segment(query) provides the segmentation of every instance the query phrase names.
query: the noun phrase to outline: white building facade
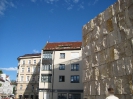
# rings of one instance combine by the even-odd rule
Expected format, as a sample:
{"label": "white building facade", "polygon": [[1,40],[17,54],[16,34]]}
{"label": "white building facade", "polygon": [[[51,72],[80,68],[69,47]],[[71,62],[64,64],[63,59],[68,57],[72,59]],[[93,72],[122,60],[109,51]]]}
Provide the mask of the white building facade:
{"label": "white building facade", "polygon": [[41,63],[40,70],[39,89],[39,99],[82,99],[83,95],[83,91],[82,76],[82,64],[81,59],[82,55],[82,51],[81,47],[82,43],[80,42],[63,42],[59,43],[47,43],[41,53]]}

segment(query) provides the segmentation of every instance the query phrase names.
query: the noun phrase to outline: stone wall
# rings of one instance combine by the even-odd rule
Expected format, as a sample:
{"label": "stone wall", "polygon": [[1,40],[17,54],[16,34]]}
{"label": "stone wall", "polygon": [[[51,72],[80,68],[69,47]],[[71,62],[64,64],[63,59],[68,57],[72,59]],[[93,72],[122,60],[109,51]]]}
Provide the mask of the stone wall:
{"label": "stone wall", "polygon": [[133,47],[133,0],[117,0],[119,1],[107,8],[104,12],[100,13],[100,14],[85,25],[83,27],[83,45],[82,43],[83,49],[83,54],[82,52],[83,59],[84,73],[83,71],[84,92],[84,98],[87,99],[105,99],[107,92],[107,88],[109,87],[113,87],[115,91],[115,95],[119,97],[121,99],[133,99]]}

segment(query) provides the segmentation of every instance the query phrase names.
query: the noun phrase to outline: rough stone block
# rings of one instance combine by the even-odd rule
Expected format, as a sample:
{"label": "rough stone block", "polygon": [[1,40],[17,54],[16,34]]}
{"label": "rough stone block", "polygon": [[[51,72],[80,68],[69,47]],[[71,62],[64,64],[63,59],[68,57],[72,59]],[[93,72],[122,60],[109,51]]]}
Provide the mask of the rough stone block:
{"label": "rough stone block", "polygon": [[117,59],[114,60],[120,59],[124,58],[126,56],[124,46],[123,48],[124,43],[122,43],[124,42],[120,43],[114,46],[116,47],[114,49],[119,52],[115,53],[114,57],[115,56],[117,56]]}
{"label": "rough stone block", "polygon": [[108,87],[114,88],[114,83],[113,79],[109,78],[105,79],[99,81],[100,83],[100,95],[106,95],[108,91],[107,89],[110,88]]}
{"label": "rough stone block", "polygon": [[125,55],[127,56],[131,56],[132,54],[131,42],[132,41],[129,40],[125,41],[124,45],[125,51]]}
{"label": "rough stone block", "polygon": [[107,20],[106,23],[107,30],[108,32],[112,32],[114,30],[113,27],[112,18],[111,18]]}
{"label": "rough stone block", "polygon": [[126,98],[125,95],[115,95],[120,99],[125,99]]}
{"label": "rough stone block", "polygon": [[114,61],[115,60],[114,57],[115,53],[114,52],[115,47],[113,46],[108,49],[107,50],[109,51],[109,55],[110,61]]}
{"label": "rough stone block", "polygon": [[106,96],[104,95],[99,95],[101,96],[96,96],[96,99],[106,99]]}
{"label": "rough stone block", "polygon": [[124,99],[133,99],[133,96],[131,95],[124,95],[127,97]]}
{"label": "rough stone block", "polygon": [[106,52],[105,51],[107,50],[103,50],[98,53],[99,55],[99,63],[100,65],[105,64],[106,56]]}
{"label": "rough stone block", "polygon": [[100,30],[98,26],[95,26],[97,27],[93,30],[92,35],[91,41],[92,40],[93,41],[97,41],[95,40],[99,39],[100,35]]}
{"label": "rough stone block", "polygon": [[91,44],[86,45],[84,48],[83,46],[82,56],[83,58],[88,56],[91,55]]}
{"label": "rough stone block", "polygon": [[88,33],[94,30],[95,26],[93,18],[87,25],[87,31]]}
{"label": "rough stone block", "polygon": [[132,81],[132,76],[130,75],[126,76],[118,77],[115,77],[114,81],[116,94],[131,94],[131,89],[130,84]]}
{"label": "rough stone block", "polygon": [[84,25],[82,28],[82,34],[83,36],[87,34],[87,25]]}
{"label": "rough stone block", "polygon": [[125,64],[126,74],[128,75],[133,73],[133,57],[126,57],[125,60]]}
{"label": "rough stone block", "polygon": [[94,96],[88,96],[88,98],[86,99],[96,99],[96,97]]}
{"label": "rough stone block", "polygon": [[104,13],[100,13],[94,20],[96,26],[100,27],[102,25],[103,21],[103,16],[102,18],[103,14]]}
{"label": "rough stone block", "polygon": [[87,32],[87,34],[83,36],[83,47],[84,47],[88,44],[90,39],[89,38],[89,34]]}
{"label": "rough stone block", "polygon": [[102,65],[98,68],[101,68],[99,69],[100,71],[100,79],[110,78],[113,77],[113,66],[112,68],[111,63],[106,64]]}
{"label": "rough stone block", "polygon": [[94,80],[94,76],[93,73],[94,73],[92,68],[88,68],[90,69],[86,69],[85,74],[86,80],[89,81]]}
{"label": "rough stone block", "polygon": [[106,49],[109,45],[109,36],[107,34],[106,36],[102,36],[99,42],[100,42],[100,44],[101,50]]}
{"label": "rough stone block", "polygon": [[109,42],[110,40],[109,45],[112,46],[119,43],[120,41],[121,43],[121,39],[120,34],[118,31],[114,31],[110,33],[109,36]]}
{"label": "rough stone block", "polygon": [[120,2],[120,11],[126,10],[124,9],[128,7],[127,6],[126,1],[128,0],[119,0]]}
{"label": "rough stone block", "polygon": [[130,22],[132,25],[133,27],[133,9],[132,11],[133,7],[133,3],[128,9],[128,14]]}
{"label": "rough stone block", "polygon": [[113,15],[113,6],[111,6],[107,8],[103,13],[103,17],[105,21],[106,21],[112,17]]}
{"label": "rough stone block", "polygon": [[92,56],[92,67],[99,66],[99,54],[98,53],[94,53]]}
{"label": "rough stone block", "polygon": [[84,96],[88,96],[88,83],[84,83]]}
{"label": "rough stone block", "polygon": [[126,75],[126,70],[125,63],[125,59],[123,58],[119,60],[118,59],[115,63],[114,61],[113,64],[112,64],[114,68],[114,76],[122,76]]}
{"label": "rough stone block", "polygon": [[113,5],[114,13],[116,16],[120,11],[120,4],[121,3],[117,2]]}
{"label": "rough stone block", "polygon": [[92,81],[89,83],[89,87],[90,91],[89,90],[90,94],[91,95],[97,95],[97,84],[96,86],[97,82],[98,81]]}
{"label": "rough stone block", "polygon": [[128,7],[133,6],[133,0],[126,0],[127,6]]}

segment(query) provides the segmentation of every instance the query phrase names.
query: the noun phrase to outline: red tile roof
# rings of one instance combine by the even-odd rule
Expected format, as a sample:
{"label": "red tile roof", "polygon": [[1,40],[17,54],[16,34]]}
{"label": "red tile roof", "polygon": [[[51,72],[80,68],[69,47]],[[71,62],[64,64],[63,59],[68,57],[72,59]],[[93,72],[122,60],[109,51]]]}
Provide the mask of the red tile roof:
{"label": "red tile roof", "polygon": [[83,42],[56,42],[54,43],[47,43],[45,47],[44,46],[43,50],[73,50],[78,49],[76,50],[81,49],[82,43]]}

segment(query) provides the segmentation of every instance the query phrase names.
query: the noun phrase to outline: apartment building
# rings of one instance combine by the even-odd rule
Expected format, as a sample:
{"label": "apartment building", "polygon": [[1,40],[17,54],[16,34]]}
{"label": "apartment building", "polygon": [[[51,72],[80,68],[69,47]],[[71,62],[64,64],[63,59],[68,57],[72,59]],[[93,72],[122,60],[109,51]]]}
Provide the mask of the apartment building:
{"label": "apartment building", "polygon": [[38,93],[39,79],[40,65],[41,53],[37,53],[35,54],[26,54],[22,56],[20,56],[16,59],[18,59],[18,64],[17,79],[17,85],[16,98],[23,99],[28,99],[26,98],[33,99],[38,99]]}
{"label": "apartment building", "polygon": [[82,57],[82,50],[81,48],[82,42],[62,42],[58,43],[47,43],[45,47],[42,49],[41,56],[40,76],[39,85],[39,99],[82,99],[83,95],[83,91],[82,76]]}

